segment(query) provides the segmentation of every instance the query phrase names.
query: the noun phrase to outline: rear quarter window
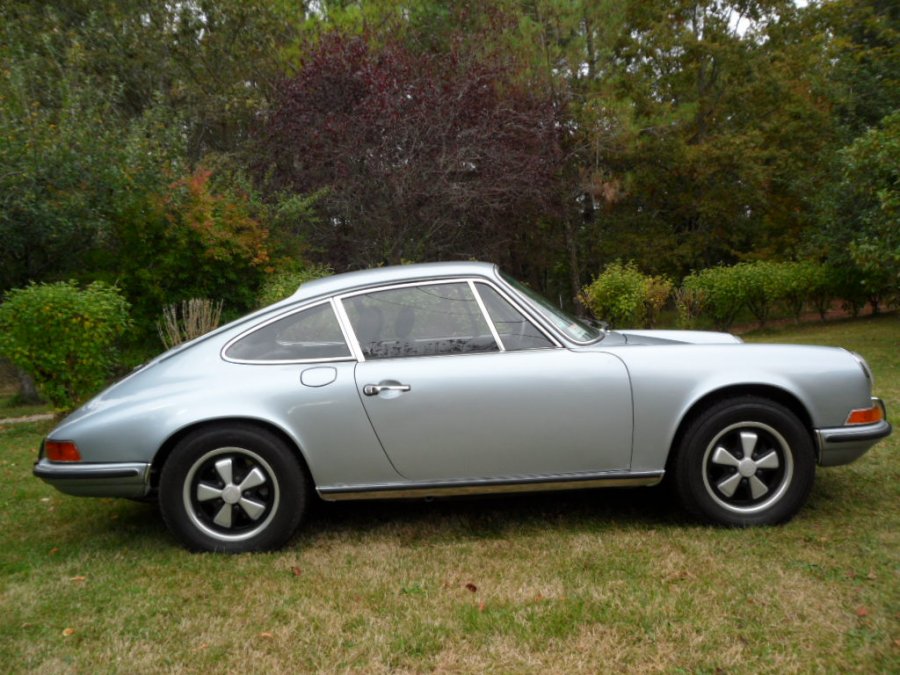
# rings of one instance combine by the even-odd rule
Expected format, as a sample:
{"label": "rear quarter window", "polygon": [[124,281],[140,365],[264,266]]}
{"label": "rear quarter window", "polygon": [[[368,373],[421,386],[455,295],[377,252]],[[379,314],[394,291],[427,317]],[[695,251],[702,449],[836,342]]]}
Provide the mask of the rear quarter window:
{"label": "rear quarter window", "polygon": [[330,303],[323,303],[265,324],[244,335],[225,348],[224,356],[228,359],[245,362],[273,362],[340,359],[352,356]]}

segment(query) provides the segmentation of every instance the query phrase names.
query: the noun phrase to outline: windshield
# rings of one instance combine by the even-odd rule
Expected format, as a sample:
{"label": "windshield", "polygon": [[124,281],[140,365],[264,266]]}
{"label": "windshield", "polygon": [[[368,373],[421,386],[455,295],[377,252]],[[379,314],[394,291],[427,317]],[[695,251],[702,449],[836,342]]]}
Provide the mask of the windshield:
{"label": "windshield", "polygon": [[604,335],[600,330],[589,325],[576,318],[571,316],[531,289],[502,272],[501,277],[510,285],[524,295],[531,299],[544,318],[574,341],[582,343],[596,340]]}

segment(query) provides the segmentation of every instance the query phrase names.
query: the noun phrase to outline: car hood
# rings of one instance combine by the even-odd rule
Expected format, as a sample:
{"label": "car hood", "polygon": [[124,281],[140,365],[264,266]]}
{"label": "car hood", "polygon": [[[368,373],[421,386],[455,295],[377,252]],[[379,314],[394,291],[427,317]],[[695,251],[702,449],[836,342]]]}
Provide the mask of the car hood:
{"label": "car hood", "polygon": [[622,330],[616,332],[624,337],[626,343],[635,345],[676,344],[727,344],[742,343],[741,339],[734,335],[722,332],[679,330]]}

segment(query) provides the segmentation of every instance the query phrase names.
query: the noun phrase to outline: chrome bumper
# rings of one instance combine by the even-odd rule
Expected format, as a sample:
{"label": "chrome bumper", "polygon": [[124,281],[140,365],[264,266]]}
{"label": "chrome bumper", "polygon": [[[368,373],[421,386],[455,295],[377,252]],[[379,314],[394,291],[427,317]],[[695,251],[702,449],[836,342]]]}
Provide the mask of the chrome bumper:
{"label": "chrome bumper", "polygon": [[150,463],[68,463],[52,462],[42,457],[34,466],[32,473],[63,493],[78,496],[139,498],[148,495],[150,484]]}
{"label": "chrome bumper", "polygon": [[[873,424],[819,429],[815,431],[818,453],[818,463],[822,466],[833,466],[851,463],[868,451],[874,444],[892,434],[892,426],[887,420],[886,410],[885,419]],[[883,402],[879,399],[873,398],[873,402],[885,409]]]}

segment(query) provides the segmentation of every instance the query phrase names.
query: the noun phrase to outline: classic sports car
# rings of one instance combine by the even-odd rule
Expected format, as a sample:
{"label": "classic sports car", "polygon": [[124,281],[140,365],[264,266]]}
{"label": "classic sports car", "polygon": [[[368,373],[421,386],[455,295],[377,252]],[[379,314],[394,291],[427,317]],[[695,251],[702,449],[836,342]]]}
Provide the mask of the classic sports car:
{"label": "classic sports car", "polygon": [[303,284],[293,296],[160,355],[71,414],[44,441],[33,473],[60,490],[77,496],[158,497],[162,516],[173,533],[190,549],[238,552],[275,548],[285,543],[299,525],[313,492],[325,500],[399,498],[657,484],[667,473],[686,510],[714,523],[742,526],[780,523],[792,517],[807,499],[817,467],[850,463],[891,432],[882,401],[871,397],[872,373],[861,356],[841,349],[809,346],[747,345],[729,334],[682,331],[607,331],[584,324],[486,263],[436,263],[384,268],[338,275]]}

